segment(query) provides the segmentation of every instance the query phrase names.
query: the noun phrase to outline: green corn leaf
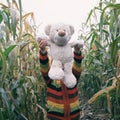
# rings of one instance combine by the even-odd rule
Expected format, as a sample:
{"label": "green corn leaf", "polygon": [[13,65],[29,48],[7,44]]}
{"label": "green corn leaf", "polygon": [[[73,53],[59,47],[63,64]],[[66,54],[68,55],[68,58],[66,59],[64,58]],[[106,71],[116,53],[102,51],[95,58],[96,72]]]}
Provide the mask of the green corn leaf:
{"label": "green corn leaf", "polygon": [[19,4],[20,16],[22,19],[22,5],[21,0],[19,0]]}
{"label": "green corn leaf", "polygon": [[119,35],[116,39],[117,42],[120,43],[120,37]]}
{"label": "green corn leaf", "polygon": [[96,37],[96,33],[94,32],[92,35],[91,43],[90,44],[90,48],[91,48],[93,43],[94,43]]}
{"label": "green corn leaf", "polygon": [[16,33],[16,29],[17,23],[16,17],[13,17],[12,20],[12,26],[13,38],[15,40]]}
{"label": "green corn leaf", "polygon": [[0,92],[3,100],[4,100],[5,103],[7,108],[10,109],[9,105],[9,101],[5,91],[3,88],[0,88]]}
{"label": "green corn leaf", "polygon": [[3,19],[2,15],[2,11],[0,11],[0,23],[1,23]]}
{"label": "green corn leaf", "polygon": [[97,41],[93,41],[95,42],[95,46],[99,49],[99,48],[104,49],[104,47]]}
{"label": "green corn leaf", "polygon": [[4,12],[2,12],[2,16],[7,26],[9,26],[9,23],[8,20],[9,22],[7,14]]}
{"label": "green corn leaf", "polygon": [[110,25],[109,29],[110,27],[110,32],[111,34],[114,30],[113,31],[114,26],[113,28],[114,22],[114,12],[112,10],[110,18],[110,22],[109,27]]}
{"label": "green corn leaf", "polygon": [[20,17],[20,34],[22,31],[22,5],[21,0],[19,0],[19,5]]}
{"label": "green corn leaf", "polygon": [[7,66],[6,68],[6,58],[4,54],[1,49],[0,47],[0,56],[1,60],[0,58],[1,62],[0,60],[0,66],[2,66],[2,79],[5,75]]}
{"label": "green corn leaf", "polygon": [[2,88],[0,88],[0,92],[2,99],[3,100],[6,107],[8,116],[9,116],[9,120],[12,120],[11,107],[10,100],[7,94],[6,95],[6,91]]}
{"label": "green corn leaf", "polygon": [[111,47],[111,58],[113,61],[113,63],[116,63],[117,58],[118,54],[117,55],[119,48],[118,49],[118,44],[120,41],[120,36],[118,37],[112,42]]}
{"label": "green corn leaf", "polygon": [[103,29],[103,32],[107,35],[109,35],[109,32],[107,30]]}
{"label": "green corn leaf", "polygon": [[10,29],[10,20],[9,13],[8,9],[6,9],[2,11],[2,15],[4,22],[9,29]]}
{"label": "green corn leaf", "polygon": [[100,31],[101,39],[103,39],[103,31],[104,19],[103,20],[106,9],[108,9],[108,8],[112,10],[115,10],[120,9],[120,4],[110,4],[106,6],[103,10],[100,17],[100,24],[99,28],[100,26]]}
{"label": "green corn leaf", "polygon": [[[117,11],[116,10],[112,10],[114,11],[114,16],[115,20],[114,18],[115,23],[114,21],[115,26],[114,24],[115,30],[115,35],[113,36],[117,37],[119,35],[118,28],[119,24],[118,23],[118,18]],[[120,9],[120,8],[119,7],[119,9]]]}
{"label": "green corn leaf", "polygon": [[1,120],[5,120],[5,119],[2,112],[2,107],[0,110],[0,118]]}
{"label": "green corn leaf", "polygon": [[7,58],[9,54],[17,45],[12,45],[8,47],[4,52],[5,57]]}
{"label": "green corn leaf", "polygon": [[87,24],[93,12],[93,10],[91,10],[87,18],[86,23]]}

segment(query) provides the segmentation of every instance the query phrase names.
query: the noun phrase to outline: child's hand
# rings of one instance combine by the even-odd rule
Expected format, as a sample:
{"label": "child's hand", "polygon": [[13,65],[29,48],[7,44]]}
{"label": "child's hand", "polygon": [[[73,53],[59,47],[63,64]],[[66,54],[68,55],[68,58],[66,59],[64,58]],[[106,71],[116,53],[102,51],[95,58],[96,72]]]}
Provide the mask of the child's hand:
{"label": "child's hand", "polygon": [[46,51],[47,41],[47,40],[39,38],[37,38],[38,45],[42,52],[43,50],[43,52]]}
{"label": "child's hand", "polygon": [[81,49],[79,45],[75,45],[74,48],[75,53],[80,53],[81,51]]}
{"label": "child's hand", "polygon": [[74,51],[77,53],[81,53],[81,49],[83,48],[83,44],[85,43],[82,42],[78,42],[74,47]]}

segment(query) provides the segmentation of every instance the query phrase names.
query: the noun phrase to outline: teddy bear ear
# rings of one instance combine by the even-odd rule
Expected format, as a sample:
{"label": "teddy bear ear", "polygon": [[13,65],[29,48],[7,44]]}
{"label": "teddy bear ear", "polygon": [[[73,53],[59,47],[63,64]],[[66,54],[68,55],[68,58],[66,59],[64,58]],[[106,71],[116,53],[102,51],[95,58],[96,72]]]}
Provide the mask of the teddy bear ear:
{"label": "teddy bear ear", "polygon": [[45,28],[45,34],[49,36],[50,33],[51,25],[47,25]]}
{"label": "teddy bear ear", "polygon": [[74,28],[71,24],[69,27],[70,27],[71,35],[74,33]]}

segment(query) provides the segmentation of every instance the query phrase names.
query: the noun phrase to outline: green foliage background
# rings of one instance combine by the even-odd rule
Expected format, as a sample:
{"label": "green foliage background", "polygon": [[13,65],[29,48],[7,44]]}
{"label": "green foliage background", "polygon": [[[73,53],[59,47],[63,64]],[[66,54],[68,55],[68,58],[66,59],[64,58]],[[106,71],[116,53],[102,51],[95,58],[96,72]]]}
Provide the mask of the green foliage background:
{"label": "green foliage background", "polygon": [[22,5],[21,0],[16,1],[14,0],[10,4],[9,0],[7,0],[7,5],[2,3],[0,3],[0,27],[1,31],[0,36],[0,119],[3,120],[8,120],[6,119],[13,120],[42,120],[46,119],[45,108],[46,108],[45,99],[45,84],[41,78],[40,71],[40,67],[38,57],[39,50],[37,45],[36,38],[36,28],[34,18],[34,14],[32,13],[23,14],[22,11]]}
{"label": "green foliage background", "polygon": [[118,2],[117,4],[115,0],[100,0],[99,5],[94,8],[91,10],[85,23],[83,23],[79,38],[84,40],[85,42],[85,47],[84,51],[85,55],[83,66],[84,70],[82,75],[81,78],[81,84],[79,85],[84,94],[89,98],[90,98],[87,103],[92,105],[95,111],[104,111],[103,114],[105,113],[110,115],[111,119],[118,120],[120,119],[120,48],[119,44],[120,40],[120,5]]}

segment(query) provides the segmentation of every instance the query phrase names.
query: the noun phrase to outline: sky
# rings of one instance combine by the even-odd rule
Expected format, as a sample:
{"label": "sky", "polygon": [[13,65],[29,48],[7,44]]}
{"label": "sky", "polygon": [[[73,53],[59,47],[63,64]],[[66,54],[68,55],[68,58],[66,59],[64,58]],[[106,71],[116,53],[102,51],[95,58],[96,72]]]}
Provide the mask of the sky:
{"label": "sky", "polygon": [[[96,6],[98,6],[100,0],[21,0],[22,2],[22,6],[25,13],[32,12],[34,12],[36,24],[38,26],[40,25],[38,32],[38,35],[40,31],[43,30],[44,26],[48,24],[56,23],[61,22],[73,25],[75,29],[76,32],[78,32],[82,23],[85,22],[90,11],[92,9]],[[117,0],[118,3],[120,3],[120,0]],[[6,1],[4,0],[0,0],[1,1]]]}
{"label": "sky", "polygon": [[99,0],[22,0],[22,4],[24,12],[34,12],[36,23],[38,25],[40,25],[40,30],[42,30],[45,25],[50,24],[57,23],[61,22],[73,25],[76,31],[78,31],[79,27],[82,23],[83,21],[84,23],[90,11],[94,6],[98,6]]}

